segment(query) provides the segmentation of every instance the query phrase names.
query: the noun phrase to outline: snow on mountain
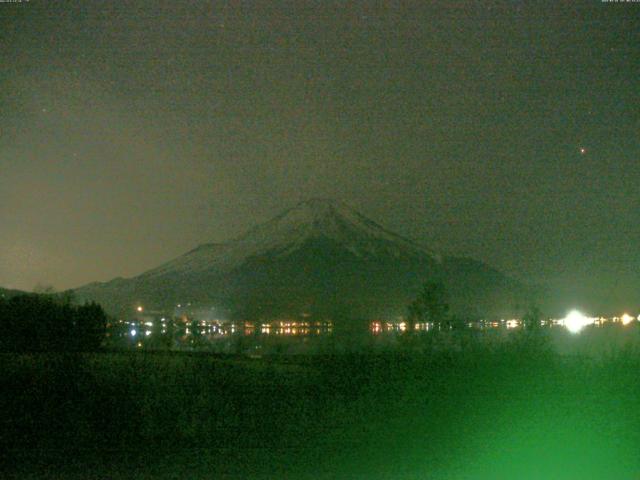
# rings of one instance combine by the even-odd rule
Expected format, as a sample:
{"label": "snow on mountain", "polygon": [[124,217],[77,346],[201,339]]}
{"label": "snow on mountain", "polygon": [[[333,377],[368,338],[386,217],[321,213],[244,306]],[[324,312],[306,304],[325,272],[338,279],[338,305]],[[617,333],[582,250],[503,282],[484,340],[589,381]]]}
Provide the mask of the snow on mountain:
{"label": "snow on mountain", "polygon": [[385,229],[342,203],[323,199],[313,199],[301,203],[263,224],[257,226],[235,240],[220,244],[204,244],[180,257],[144,274],[147,278],[166,275],[181,274],[190,274],[215,270],[221,272],[229,271],[239,266],[249,258],[269,253],[278,256],[289,254],[311,239],[323,238],[331,240],[342,246],[357,257],[373,257],[381,255],[388,255],[396,257],[406,256],[423,256],[436,257],[431,251]]}
{"label": "snow on mountain", "polygon": [[165,308],[185,300],[228,308],[240,318],[277,316],[307,312],[328,316],[337,305],[350,308],[359,315],[402,314],[420,286],[427,279],[442,279],[452,294],[452,306],[455,311],[507,312],[521,291],[520,285],[481,262],[439,257],[427,248],[389,231],[342,203],[321,199],[303,202],[228,242],[202,245],[183,255],[137,277],[87,285],[76,290],[79,299],[99,301],[110,312],[125,312],[138,302]]}

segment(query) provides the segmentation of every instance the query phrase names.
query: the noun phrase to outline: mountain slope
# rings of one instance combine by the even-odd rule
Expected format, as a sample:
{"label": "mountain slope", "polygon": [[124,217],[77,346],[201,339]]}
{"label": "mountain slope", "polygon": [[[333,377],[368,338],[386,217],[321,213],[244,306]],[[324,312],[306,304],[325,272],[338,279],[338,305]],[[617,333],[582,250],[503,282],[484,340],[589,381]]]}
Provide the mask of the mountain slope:
{"label": "mountain slope", "polygon": [[0,298],[10,298],[17,295],[22,295],[26,293],[22,291],[10,289],[1,288],[0,286]]}
{"label": "mountain slope", "polygon": [[523,290],[519,284],[480,262],[453,258],[440,258],[427,248],[389,231],[343,204],[322,199],[307,201],[250,230],[235,240],[219,244],[205,244],[171,261],[131,279],[116,279],[106,283],[93,283],[75,291],[80,299],[98,300],[112,313],[128,312],[138,302],[157,308],[169,309],[178,303],[192,302],[226,308],[237,318],[278,318],[284,316],[297,316],[304,312],[323,317],[346,311],[354,316],[390,317],[405,313],[405,307],[422,283],[429,278],[441,278],[451,290],[451,300],[455,311],[483,315],[498,315],[502,309],[506,313]]}
{"label": "mountain slope", "polygon": [[295,251],[311,238],[328,238],[341,245],[356,256],[374,256],[382,254],[390,254],[398,257],[402,255],[432,255],[429,251],[400,236],[390,232],[346,206],[339,203],[326,200],[314,199],[300,204],[296,207],[288,210],[271,220],[252,229],[234,241],[222,244],[208,244],[202,245],[182,256],[144,274],[148,278],[170,274],[183,273],[192,274],[214,270],[227,271],[240,266],[247,258],[268,253],[273,255],[284,256]]}

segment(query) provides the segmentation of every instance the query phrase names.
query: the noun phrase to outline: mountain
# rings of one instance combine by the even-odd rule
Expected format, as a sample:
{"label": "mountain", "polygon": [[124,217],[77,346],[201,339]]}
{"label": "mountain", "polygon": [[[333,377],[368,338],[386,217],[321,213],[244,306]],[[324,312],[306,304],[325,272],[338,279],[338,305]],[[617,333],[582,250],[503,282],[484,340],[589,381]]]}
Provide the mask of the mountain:
{"label": "mountain", "polygon": [[139,303],[155,308],[172,309],[175,305],[188,302],[225,309],[235,318],[270,318],[297,317],[304,313],[317,317],[331,317],[340,313],[363,317],[389,318],[404,314],[408,303],[426,279],[443,279],[450,293],[453,310],[459,314],[495,316],[509,314],[526,292],[522,285],[481,262],[470,259],[439,256],[426,247],[387,230],[342,203],[321,199],[301,203],[229,242],[204,244],[175,259],[130,279],[117,278],[109,282],[90,284],[75,290],[80,300],[96,300],[112,313],[127,314]]}
{"label": "mountain", "polygon": [[10,298],[18,295],[22,295],[28,293],[18,290],[1,288],[0,286],[0,299],[3,298]]}

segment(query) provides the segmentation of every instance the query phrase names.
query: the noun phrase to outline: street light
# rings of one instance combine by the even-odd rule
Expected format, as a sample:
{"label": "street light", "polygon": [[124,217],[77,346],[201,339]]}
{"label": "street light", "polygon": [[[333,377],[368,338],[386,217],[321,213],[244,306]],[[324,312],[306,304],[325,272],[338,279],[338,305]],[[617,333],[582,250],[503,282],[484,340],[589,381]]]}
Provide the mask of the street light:
{"label": "street light", "polygon": [[593,323],[593,319],[588,318],[580,312],[576,310],[572,310],[563,320],[563,325],[572,333],[578,333],[586,326]]}

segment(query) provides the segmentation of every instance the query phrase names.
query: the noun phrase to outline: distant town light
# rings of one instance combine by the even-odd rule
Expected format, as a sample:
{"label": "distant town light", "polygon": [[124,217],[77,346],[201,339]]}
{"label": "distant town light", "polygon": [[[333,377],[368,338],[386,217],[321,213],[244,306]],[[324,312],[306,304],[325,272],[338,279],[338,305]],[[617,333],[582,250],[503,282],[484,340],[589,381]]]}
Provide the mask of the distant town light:
{"label": "distant town light", "polygon": [[134,329],[131,329],[130,334],[133,337],[135,337],[137,333],[138,332]]}
{"label": "distant town light", "polygon": [[150,336],[152,332],[150,330],[146,330],[145,332],[145,336]]}
{"label": "distant town light", "polygon": [[623,325],[627,325],[633,321],[634,319],[633,317],[626,313],[624,313],[621,317],[621,321]]}
{"label": "distant town light", "polygon": [[143,307],[141,306],[137,306],[136,310],[139,312],[143,312]]}
{"label": "distant town light", "polygon": [[563,325],[572,333],[578,333],[586,326],[593,323],[593,319],[587,317],[580,312],[576,310],[572,310],[563,320]]}

